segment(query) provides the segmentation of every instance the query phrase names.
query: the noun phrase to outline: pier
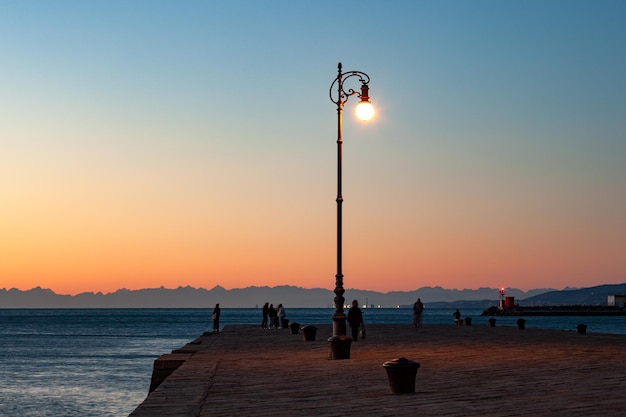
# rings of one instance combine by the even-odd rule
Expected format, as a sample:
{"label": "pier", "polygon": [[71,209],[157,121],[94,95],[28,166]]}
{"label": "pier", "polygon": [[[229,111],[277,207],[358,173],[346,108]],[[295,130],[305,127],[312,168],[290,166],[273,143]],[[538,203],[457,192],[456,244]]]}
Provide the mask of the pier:
{"label": "pier", "polygon": [[[366,339],[353,342],[349,360],[329,360],[331,324],[318,325],[315,341],[305,341],[301,331],[296,335],[287,330],[268,330],[252,325],[227,325],[220,334],[206,334],[155,361],[154,389],[130,416],[134,417],[207,416],[330,416],[353,415],[391,416],[551,416],[623,416],[626,412],[626,335],[597,334],[591,329],[585,334],[569,331],[506,327],[435,325],[417,329],[410,325],[368,325]],[[414,394],[391,394],[383,362],[402,356],[419,363]]]}

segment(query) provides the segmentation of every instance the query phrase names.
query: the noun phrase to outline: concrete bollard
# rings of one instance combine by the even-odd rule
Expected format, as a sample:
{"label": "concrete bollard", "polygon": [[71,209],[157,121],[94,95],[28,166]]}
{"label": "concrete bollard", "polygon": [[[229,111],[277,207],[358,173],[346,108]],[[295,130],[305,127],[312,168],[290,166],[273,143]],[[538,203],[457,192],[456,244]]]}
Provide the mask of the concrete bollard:
{"label": "concrete bollard", "polygon": [[306,341],[315,341],[317,327],[309,325],[305,326],[301,328],[303,332],[305,342]]}
{"label": "concrete bollard", "polygon": [[393,394],[400,394],[415,393],[415,387],[416,373],[421,364],[404,358],[397,358],[383,363],[383,366],[387,372],[390,389]]}

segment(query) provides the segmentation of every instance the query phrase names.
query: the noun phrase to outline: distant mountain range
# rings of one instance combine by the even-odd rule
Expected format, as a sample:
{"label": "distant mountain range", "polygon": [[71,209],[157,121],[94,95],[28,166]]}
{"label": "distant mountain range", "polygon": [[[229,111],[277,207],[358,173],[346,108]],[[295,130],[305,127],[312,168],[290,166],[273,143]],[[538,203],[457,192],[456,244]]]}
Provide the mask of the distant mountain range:
{"label": "distant mountain range", "polygon": [[[217,302],[224,308],[241,308],[262,306],[265,302],[277,304],[282,303],[287,307],[298,308],[332,307],[334,295],[333,291],[319,288],[309,289],[294,286],[254,287],[227,290],[218,285],[210,290],[186,286],[174,289],[160,288],[133,290],[122,289],[108,294],[87,292],[73,296],[56,294],[51,290],[38,287],[25,291],[14,289],[0,289],[0,308],[212,308]],[[345,294],[346,304],[355,298],[362,304],[384,307],[409,307],[419,297],[428,307],[485,308],[498,304],[499,289],[487,288],[457,290],[438,287],[423,287],[414,291],[404,292],[398,291],[385,293],[353,289],[347,289]],[[506,289],[506,295],[515,297],[517,303],[524,306],[555,305],[597,305],[606,304],[608,294],[626,294],[626,283],[618,285],[605,285],[580,289],[568,289],[560,291],[553,289],[536,289],[525,292],[517,289]]]}
{"label": "distant mountain range", "polygon": [[[39,287],[24,291],[16,289],[0,289],[0,308],[211,308],[217,303],[226,308],[240,308],[261,306],[266,302],[277,304],[281,303],[289,307],[331,307],[335,294],[330,290],[319,288],[309,289],[285,285],[274,287],[250,287],[227,290],[219,285],[209,290],[203,288],[183,287],[168,289],[163,287],[138,290],[121,289],[108,294],[87,292],[75,295],[62,295]],[[439,287],[423,287],[413,291],[394,291],[386,293],[352,289],[348,289],[345,294],[346,304],[355,298],[362,304],[384,307],[410,307],[419,296],[428,307],[483,308],[498,305],[499,288],[481,288],[474,290],[458,290]],[[550,289],[538,289],[524,292],[510,287],[506,291],[506,295],[515,297],[516,303],[523,306],[562,305],[606,305],[608,294],[626,294],[626,283],[617,285],[603,285],[587,288],[558,290]]]}

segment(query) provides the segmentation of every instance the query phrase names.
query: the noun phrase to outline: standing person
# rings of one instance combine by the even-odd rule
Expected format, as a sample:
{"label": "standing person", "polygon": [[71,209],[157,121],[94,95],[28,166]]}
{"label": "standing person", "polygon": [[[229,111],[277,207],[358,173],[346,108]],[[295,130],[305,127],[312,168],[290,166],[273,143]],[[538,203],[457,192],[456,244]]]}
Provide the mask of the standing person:
{"label": "standing person", "polygon": [[213,332],[215,333],[219,333],[219,322],[221,310],[220,311],[219,303],[217,303],[214,308],[212,313],[213,327]]}
{"label": "standing person", "polygon": [[263,307],[262,310],[262,322],[261,327],[263,328],[267,328],[268,326],[269,302],[266,302]]}
{"label": "standing person", "polygon": [[424,309],[424,306],[419,297],[415,303],[414,302],[413,309],[413,321],[414,327],[419,328],[423,327],[422,326],[422,313]]}
{"label": "standing person", "polygon": [[283,327],[283,321],[286,316],[284,308],[282,304],[279,304],[277,311],[278,329],[282,329]]}
{"label": "standing person", "polygon": [[459,310],[460,309],[455,309],[457,310],[453,313],[454,321],[456,325],[460,325],[462,324],[461,319],[461,314]]}
{"label": "standing person", "polygon": [[277,316],[277,312],[274,308],[272,303],[271,305],[270,303],[268,311],[269,321],[269,328],[275,328],[276,320]]}
{"label": "standing person", "polygon": [[355,342],[357,341],[360,326],[363,325],[363,319],[362,312],[358,306],[358,301],[353,299],[352,306],[348,312],[347,319],[350,326],[351,327],[352,337]]}

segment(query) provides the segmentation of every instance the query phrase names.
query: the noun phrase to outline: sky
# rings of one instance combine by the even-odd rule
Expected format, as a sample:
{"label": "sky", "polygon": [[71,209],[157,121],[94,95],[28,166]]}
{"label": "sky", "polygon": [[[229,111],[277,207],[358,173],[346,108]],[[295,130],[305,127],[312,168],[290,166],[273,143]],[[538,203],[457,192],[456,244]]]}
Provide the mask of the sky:
{"label": "sky", "polygon": [[333,1],[20,1],[0,0],[0,288],[49,288],[61,294],[191,285],[204,288],[290,285],[334,289],[336,269],[337,113],[328,93],[341,61],[344,71],[358,70],[370,75],[370,96],[377,115],[367,123],[355,119],[356,96],[345,104],[343,119],[343,286],[377,291],[410,291],[427,285],[456,289],[505,286],[520,289],[581,287],[626,282],[626,5],[624,1],[540,1],[361,1],[350,4]]}

